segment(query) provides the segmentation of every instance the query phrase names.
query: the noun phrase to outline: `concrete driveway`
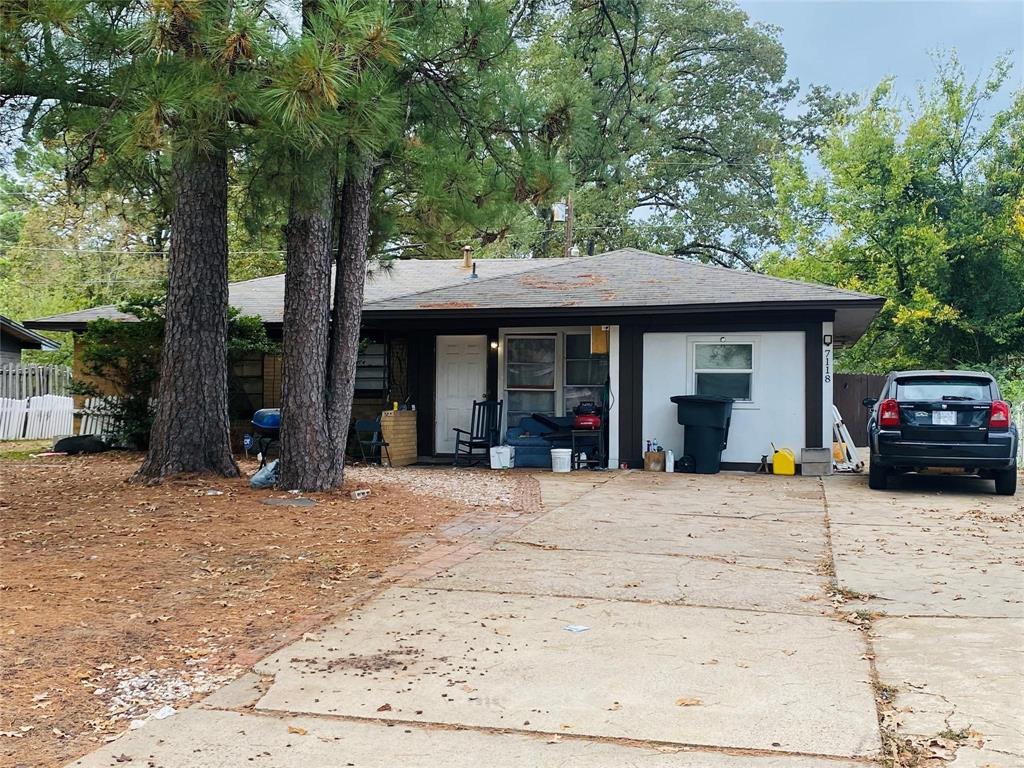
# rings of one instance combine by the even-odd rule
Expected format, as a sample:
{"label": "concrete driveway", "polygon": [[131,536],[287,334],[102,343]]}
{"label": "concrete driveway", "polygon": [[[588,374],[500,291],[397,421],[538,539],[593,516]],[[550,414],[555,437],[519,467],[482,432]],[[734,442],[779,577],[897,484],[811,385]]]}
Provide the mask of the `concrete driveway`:
{"label": "concrete driveway", "polygon": [[1024,526],[1018,501],[944,480],[917,480],[886,493],[869,492],[862,475],[815,479],[750,475],[672,476],[635,473],[539,475],[546,512],[475,556],[445,560],[441,571],[399,579],[368,603],[259,663],[253,672],[183,713],[133,732],[75,764],[90,768],[131,764],[199,768],[274,766],[414,768],[432,766],[557,766],[683,768],[841,768],[882,762],[896,744],[949,766],[1024,766]]}

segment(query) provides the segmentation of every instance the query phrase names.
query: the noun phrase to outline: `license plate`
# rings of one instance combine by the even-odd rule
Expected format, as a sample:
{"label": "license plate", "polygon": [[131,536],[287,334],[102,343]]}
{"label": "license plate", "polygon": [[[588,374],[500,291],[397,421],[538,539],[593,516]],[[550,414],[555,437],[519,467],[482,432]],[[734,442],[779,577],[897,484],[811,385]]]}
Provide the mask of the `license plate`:
{"label": "license plate", "polygon": [[932,421],[933,425],[940,425],[955,426],[957,423],[957,415],[955,411],[932,411]]}

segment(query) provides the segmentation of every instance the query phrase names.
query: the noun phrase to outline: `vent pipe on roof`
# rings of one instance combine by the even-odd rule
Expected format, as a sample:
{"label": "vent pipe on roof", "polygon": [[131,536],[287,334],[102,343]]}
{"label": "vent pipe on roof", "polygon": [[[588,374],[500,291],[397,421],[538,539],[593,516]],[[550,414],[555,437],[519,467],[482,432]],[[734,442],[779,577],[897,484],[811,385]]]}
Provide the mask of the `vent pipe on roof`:
{"label": "vent pipe on roof", "polygon": [[477,273],[477,269],[475,261],[472,264],[472,271],[468,278],[473,279],[478,279],[479,277]]}
{"label": "vent pipe on roof", "polygon": [[472,247],[469,245],[465,245],[462,250],[463,254],[463,267],[469,269],[472,265]]}

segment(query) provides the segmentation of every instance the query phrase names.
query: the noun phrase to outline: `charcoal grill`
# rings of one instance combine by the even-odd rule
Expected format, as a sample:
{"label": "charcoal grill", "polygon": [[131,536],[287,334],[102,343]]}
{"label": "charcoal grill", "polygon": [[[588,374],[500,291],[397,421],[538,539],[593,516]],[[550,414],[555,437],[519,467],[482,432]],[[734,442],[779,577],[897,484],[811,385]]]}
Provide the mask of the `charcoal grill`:
{"label": "charcoal grill", "polygon": [[281,420],[280,409],[270,408],[257,410],[250,421],[256,434],[254,444],[261,457],[261,468],[266,464],[268,451],[270,447],[279,441]]}

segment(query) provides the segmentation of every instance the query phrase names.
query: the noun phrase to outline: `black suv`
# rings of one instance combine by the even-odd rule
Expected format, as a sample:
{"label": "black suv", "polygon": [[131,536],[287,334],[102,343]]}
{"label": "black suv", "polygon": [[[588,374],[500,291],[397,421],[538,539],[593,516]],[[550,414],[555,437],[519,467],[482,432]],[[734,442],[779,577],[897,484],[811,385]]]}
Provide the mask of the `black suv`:
{"label": "black suv", "polygon": [[964,371],[906,371],[889,373],[879,398],[867,398],[863,402],[870,410],[867,426],[870,446],[869,484],[872,489],[886,489],[889,473],[916,471],[932,467],[953,467],[994,480],[997,493],[1007,495],[1015,494],[1017,479],[1016,457],[1018,430],[1011,420],[1009,404],[1001,399],[996,381],[990,374]]}

